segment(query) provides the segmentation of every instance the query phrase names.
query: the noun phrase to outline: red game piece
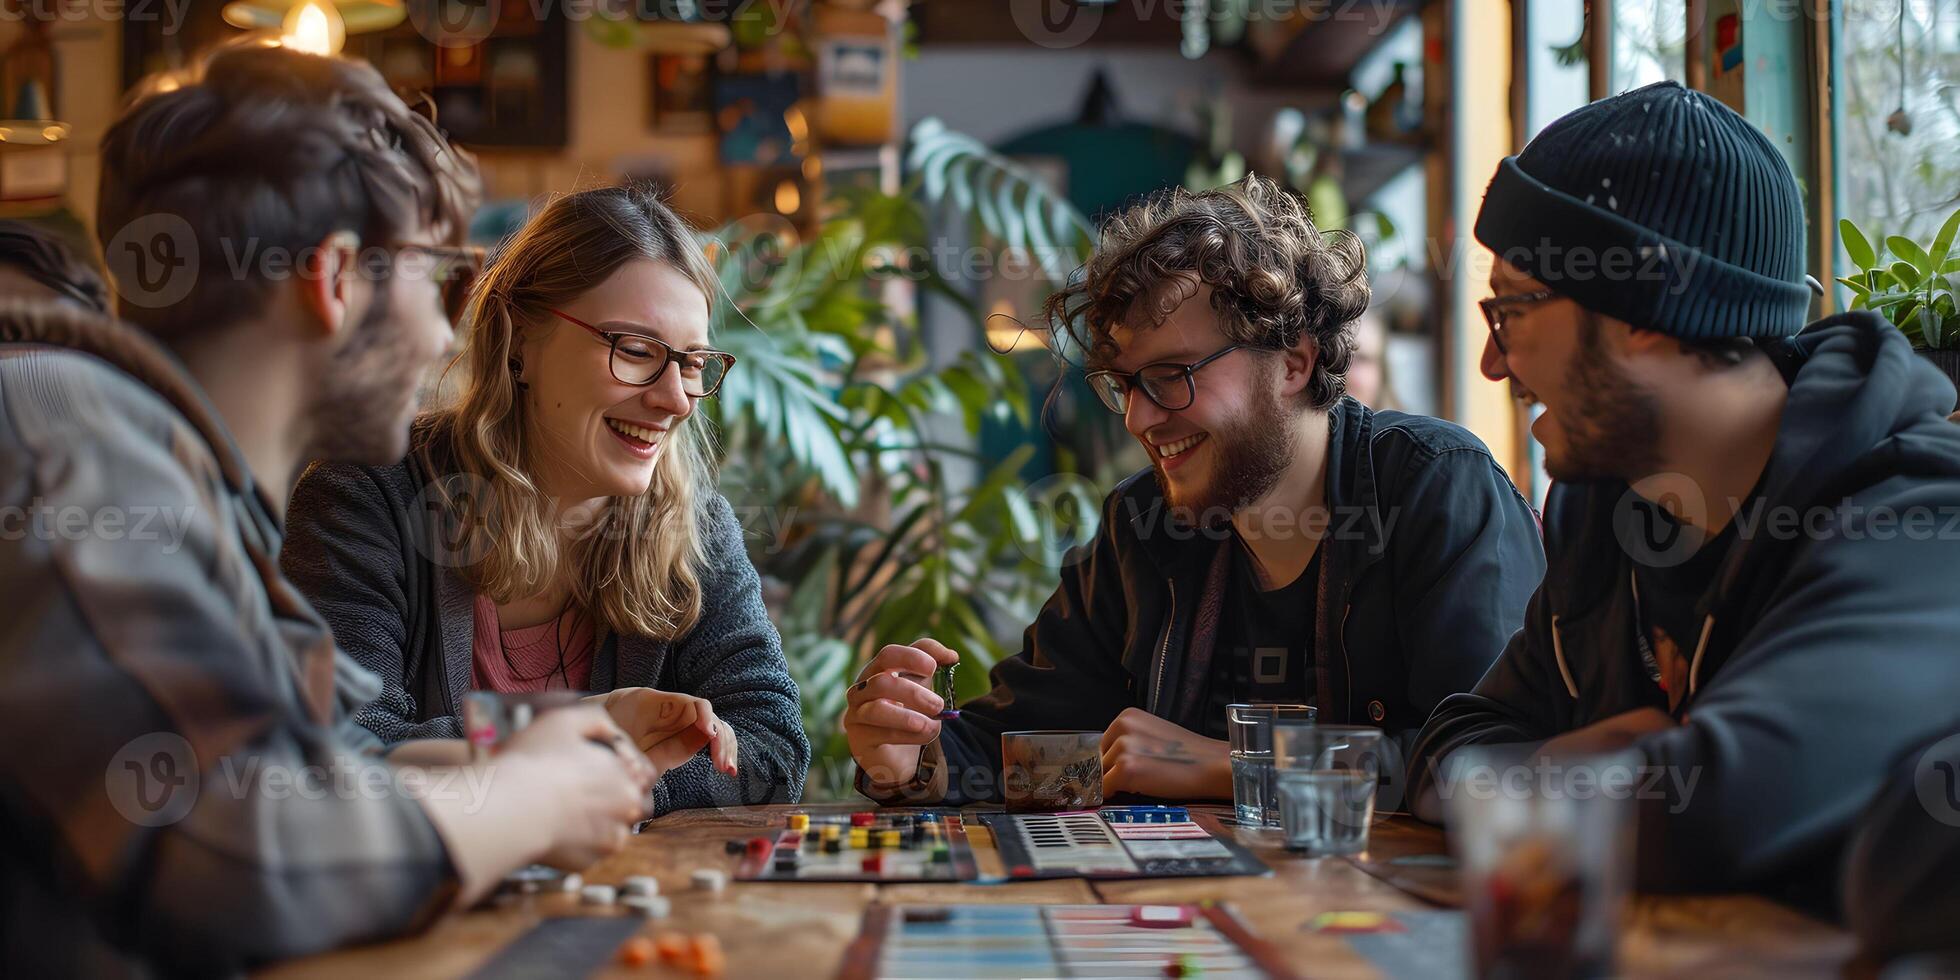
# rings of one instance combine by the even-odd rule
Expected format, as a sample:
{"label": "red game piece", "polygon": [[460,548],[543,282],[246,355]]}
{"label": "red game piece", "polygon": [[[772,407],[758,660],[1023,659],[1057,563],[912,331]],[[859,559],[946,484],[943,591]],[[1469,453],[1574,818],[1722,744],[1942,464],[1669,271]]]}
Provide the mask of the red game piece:
{"label": "red game piece", "polygon": [[1030,877],[1034,875],[1034,869],[1028,865],[1016,865],[1010,871],[1010,876],[1015,877]]}
{"label": "red game piece", "polygon": [[884,872],[885,858],[883,853],[873,853],[863,858],[861,864],[862,872],[867,873],[878,874]]}
{"label": "red game piece", "polygon": [[875,822],[875,813],[868,812],[856,812],[851,815],[851,826],[856,827],[867,827],[872,826]]}
{"label": "red game piece", "polygon": [[752,854],[760,854],[766,852],[769,848],[770,842],[767,838],[761,837],[754,837],[748,843],[748,851]]}

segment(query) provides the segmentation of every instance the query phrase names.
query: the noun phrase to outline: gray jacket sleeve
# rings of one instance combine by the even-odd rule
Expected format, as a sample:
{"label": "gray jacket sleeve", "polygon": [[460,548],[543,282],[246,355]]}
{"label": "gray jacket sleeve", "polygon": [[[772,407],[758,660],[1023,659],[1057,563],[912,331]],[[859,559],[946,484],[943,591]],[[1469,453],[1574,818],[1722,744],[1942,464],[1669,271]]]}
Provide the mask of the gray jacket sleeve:
{"label": "gray jacket sleeve", "polygon": [[16,384],[0,396],[0,506],[17,513],[39,507],[124,521],[66,533],[0,535],[0,591],[10,607],[0,619],[0,740],[0,820],[44,892],[88,915],[103,938],[168,973],[209,973],[402,933],[446,906],[455,884],[444,846],[420,806],[398,790],[392,767],[362,753],[302,708],[281,640],[222,488],[167,421],[123,417],[100,392]]}
{"label": "gray jacket sleeve", "polygon": [[726,499],[717,494],[707,506],[703,529],[709,566],[702,580],[703,609],[695,626],[669,653],[657,687],[710,700],[717,715],[734,729],[739,739],[738,776],[732,779],[716,772],[705,753],[666,773],[655,789],[656,811],[800,801],[811,756],[811,745],[803,726],[797,687],[789,673],[779,636],[762,601],[759,575],[748,558],[741,527]]}
{"label": "gray jacket sleeve", "polygon": [[332,626],[338,643],[356,662],[382,679],[381,693],[355,715],[356,720],[388,745],[414,739],[462,737],[460,721],[453,715],[437,714],[424,722],[409,678],[411,603],[419,597],[409,596],[408,561],[419,560],[420,548],[403,507],[394,506],[369,470],[354,465],[313,465],[297,484],[288,510],[287,538],[281,559],[283,570]]}

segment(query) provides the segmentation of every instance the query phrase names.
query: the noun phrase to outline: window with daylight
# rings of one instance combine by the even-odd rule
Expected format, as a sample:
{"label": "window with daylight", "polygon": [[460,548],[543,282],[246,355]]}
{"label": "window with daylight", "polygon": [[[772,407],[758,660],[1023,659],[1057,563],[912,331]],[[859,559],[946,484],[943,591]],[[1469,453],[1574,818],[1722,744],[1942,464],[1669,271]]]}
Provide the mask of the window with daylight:
{"label": "window with daylight", "polygon": [[1836,8],[1837,83],[1834,87],[1839,216],[1851,219],[1875,243],[1892,234],[1926,242],[1960,202],[1960,79],[1960,0],[1847,0]]}
{"label": "window with daylight", "polygon": [[1611,5],[1613,36],[1610,93],[1619,93],[1654,82],[1670,79],[1686,84],[1685,57],[1687,21],[1686,0],[1622,0]]}

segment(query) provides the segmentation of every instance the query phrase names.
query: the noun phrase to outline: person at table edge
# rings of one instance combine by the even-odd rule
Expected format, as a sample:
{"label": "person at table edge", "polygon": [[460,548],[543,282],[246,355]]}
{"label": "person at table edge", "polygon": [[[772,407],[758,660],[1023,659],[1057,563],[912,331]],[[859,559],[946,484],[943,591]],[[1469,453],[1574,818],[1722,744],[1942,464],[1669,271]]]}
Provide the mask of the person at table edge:
{"label": "person at table edge", "polygon": [[[598,706],[553,712],[510,739],[491,768],[467,763],[462,742],[416,742],[389,753],[350,716],[381,684],[339,652],[326,625],[277,569],[286,490],[306,457],[380,461],[403,452],[417,379],[448,347],[451,331],[431,269],[460,236],[481,188],[473,161],[394,95],[372,66],[249,41],[220,47],[185,71],[147,80],[103,136],[96,234],[115,266],[127,323],[104,316],[72,262],[45,263],[37,291],[11,281],[0,304],[0,510],[90,515],[89,524],[0,535],[0,580],[8,599],[0,633],[0,815],[0,976],[231,975],[270,961],[403,934],[484,898],[509,871],[538,861],[579,869],[622,846],[649,809],[655,768]],[[224,255],[245,245],[296,259],[222,275]]]}
{"label": "person at table edge", "polygon": [[1960,606],[1951,581],[1960,549],[1948,524],[1960,510],[1960,429],[1948,422],[1956,389],[1880,316],[1859,310],[1806,326],[1805,224],[1800,190],[1781,154],[1756,126],[1708,95],[1660,83],[1575,110],[1497,168],[1474,231],[1496,253],[1483,372],[1546,409],[1533,426],[1554,480],[1544,516],[1550,567],[1518,634],[1474,691],[1445,700],[1423,730],[1410,769],[1417,815],[1442,818],[1442,794],[1457,787],[1451,754],[1468,745],[1504,744],[1522,760],[1624,750],[1657,777],[1638,794],[1638,884],[1647,889],[1759,890],[1818,910],[1831,908],[1838,859],[1854,820],[1904,752],[1960,725]]}
{"label": "person at table edge", "polygon": [[1257,174],[1218,190],[1162,194],[1109,221],[1080,281],[1050,298],[1045,311],[1060,340],[1086,351],[1090,383],[1148,453],[1152,467],[1121,482],[1105,499],[1096,537],[1069,555],[1060,586],[1025,633],[1023,650],[992,668],[992,689],[945,722],[925,676],[959,655],[931,638],[881,649],[849,692],[843,717],[863,793],[882,802],[965,802],[999,797],[1000,733],[1028,729],[1103,730],[1104,791],[1176,799],[1232,796],[1224,707],[1234,702],[1314,703],[1322,722],[1376,725],[1407,740],[1442,698],[1473,686],[1519,623],[1525,599],[1544,566],[1534,513],[1480,441],[1459,426],[1432,418],[1371,410],[1342,394],[1356,320],[1371,300],[1362,250],[1353,235],[1320,232],[1296,197]]}

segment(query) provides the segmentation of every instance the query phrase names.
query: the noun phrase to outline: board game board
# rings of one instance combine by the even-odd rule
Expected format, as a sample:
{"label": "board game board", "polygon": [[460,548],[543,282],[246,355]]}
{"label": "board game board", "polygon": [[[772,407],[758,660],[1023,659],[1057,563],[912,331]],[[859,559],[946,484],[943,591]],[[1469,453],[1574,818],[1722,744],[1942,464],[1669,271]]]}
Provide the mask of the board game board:
{"label": "board game board", "polygon": [[771,836],[749,839],[734,876],[739,881],[951,882],[975,880],[979,873],[958,812],[930,810],[885,810],[833,816],[791,815],[788,827]]}
{"label": "board game board", "polygon": [[992,833],[1008,877],[1015,879],[1081,877],[1094,879],[1238,875],[1261,876],[1271,872],[1255,855],[1228,837],[1215,823],[1201,824],[1180,807],[1106,807],[1099,810],[1044,814],[987,814],[980,817]]}
{"label": "board game board", "polygon": [[841,975],[846,980],[957,978],[1205,976],[1209,980],[1219,978],[1292,976],[1272,946],[1250,934],[1226,906],[1004,905],[875,905],[867,909],[859,936],[847,953]]}

